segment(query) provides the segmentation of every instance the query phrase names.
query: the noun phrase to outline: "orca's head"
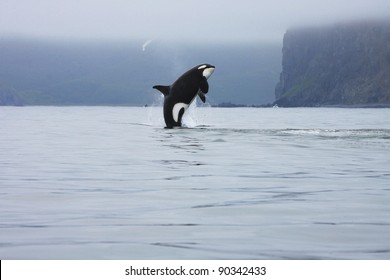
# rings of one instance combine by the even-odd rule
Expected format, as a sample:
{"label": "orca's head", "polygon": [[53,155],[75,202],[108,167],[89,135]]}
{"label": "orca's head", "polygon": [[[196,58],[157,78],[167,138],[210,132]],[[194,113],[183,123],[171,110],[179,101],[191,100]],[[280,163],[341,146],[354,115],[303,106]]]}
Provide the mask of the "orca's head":
{"label": "orca's head", "polygon": [[197,67],[197,69],[202,73],[202,77],[203,76],[207,79],[212,75],[215,69],[215,66],[208,64],[202,64]]}

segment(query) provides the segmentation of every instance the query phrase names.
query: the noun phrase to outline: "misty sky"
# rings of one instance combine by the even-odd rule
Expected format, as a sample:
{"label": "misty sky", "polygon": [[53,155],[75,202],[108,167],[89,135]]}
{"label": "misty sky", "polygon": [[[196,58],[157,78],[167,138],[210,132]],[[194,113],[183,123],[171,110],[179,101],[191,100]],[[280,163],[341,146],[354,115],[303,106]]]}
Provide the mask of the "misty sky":
{"label": "misty sky", "polygon": [[390,0],[271,0],[265,1],[257,0],[154,0],[5,0],[0,0],[0,36],[13,35],[48,37],[97,39],[127,39],[181,41],[201,42],[205,41],[268,41],[272,40],[281,41],[283,34],[287,28],[299,25],[316,25],[360,18],[385,17],[390,18]]}

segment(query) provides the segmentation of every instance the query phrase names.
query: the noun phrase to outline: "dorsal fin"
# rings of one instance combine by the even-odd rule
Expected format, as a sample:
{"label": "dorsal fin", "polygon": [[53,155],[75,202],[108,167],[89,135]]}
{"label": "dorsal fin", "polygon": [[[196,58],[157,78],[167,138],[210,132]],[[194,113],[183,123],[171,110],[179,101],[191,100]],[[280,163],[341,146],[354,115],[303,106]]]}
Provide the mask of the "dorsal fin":
{"label": "dorsal fin", "polygon": [[158,90],[165,96],[169,95],[170,91],[170,86],[156,85],[154,86],[153,87],[153,88]]}

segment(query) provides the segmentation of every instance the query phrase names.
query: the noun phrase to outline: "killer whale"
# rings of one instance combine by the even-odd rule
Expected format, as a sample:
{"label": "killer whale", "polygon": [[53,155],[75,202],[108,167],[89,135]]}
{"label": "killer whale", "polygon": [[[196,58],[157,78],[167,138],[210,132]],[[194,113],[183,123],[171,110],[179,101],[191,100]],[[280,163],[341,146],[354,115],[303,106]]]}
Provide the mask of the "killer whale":
{"label": "killer whale", "polygon": [[215,66],[208,64],[201,64],[194,67],[183,74],[170,86],[156,85],[152,88],[159,90],[164,96],[164,103],[163,107],[165,124],[167,128],[180,127],[182,124],[182,118],[185,111],[198,95],[204,104],[206,100],[205,94],[207,94],[209,87],[207,80],[215,70]]}

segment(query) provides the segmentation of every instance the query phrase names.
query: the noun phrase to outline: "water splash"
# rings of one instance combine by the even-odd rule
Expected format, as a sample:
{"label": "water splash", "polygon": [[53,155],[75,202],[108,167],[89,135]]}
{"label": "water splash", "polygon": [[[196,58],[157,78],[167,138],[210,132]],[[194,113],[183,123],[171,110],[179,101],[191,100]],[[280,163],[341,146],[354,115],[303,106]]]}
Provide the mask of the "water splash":
{"label": "water splash", "polygon": [[[207,114],[201,109],[208,108],[212,106],[208,103],[200,105],[197,104],[197,100],[193,101],[185,112],[182,119],[182,126],[186,128],[192,128],[197,127],[205,124]],[[155,96],[155,97],[151,106],[148,107],[147,124],[153,126],[164,127],[165,123],[163,115],[163,109],[164,97],[161,93]]]}
{"label": "water splash", "polygon": [[156,94],[153,101],[152,105],[148,107],[147,122],[148,125],[155,126],[163,127],[165,124],[163,116],[163,108],[164,96],[161,94]]}
{"label": "water splash", "polygon": [[182,124],[185,127],[192,128],[197,126],[198,122],[197,113],[197,106],[196,101],[195,101],[191,103],[189,107],[183,115]]}
{"label": "water splash", "polygon": [[182,122],[184,127],[192,128],[197,127],[201,125],[205,125],[206,120],[206,116],[204,112],[203,108],[208,108],[212,106],[208,103],[207,103],[200,105],[198,104],[197,100],[194,100],[183,116],[183,118]]}

